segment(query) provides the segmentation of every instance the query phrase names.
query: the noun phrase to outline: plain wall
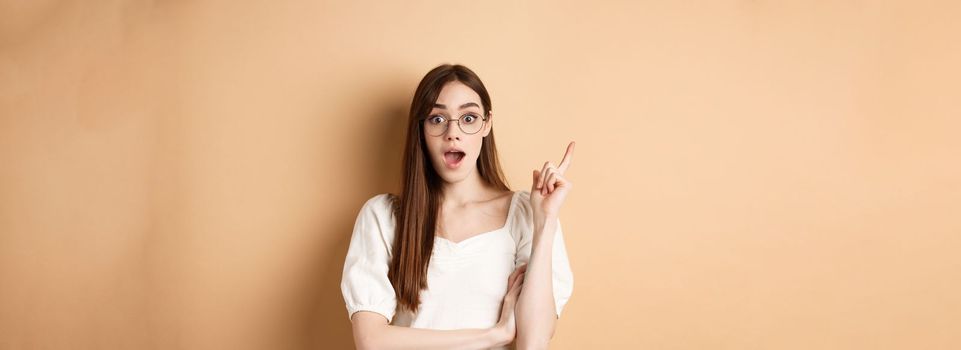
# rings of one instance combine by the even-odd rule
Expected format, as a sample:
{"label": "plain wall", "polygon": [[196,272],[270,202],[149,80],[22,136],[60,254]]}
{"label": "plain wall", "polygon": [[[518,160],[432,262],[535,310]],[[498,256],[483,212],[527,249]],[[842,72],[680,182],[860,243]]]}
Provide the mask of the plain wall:
{"label": "plain wall", "polygon": [[562,219],[576,283],[552,344],[557,349],[961,349],[961,56],[961,7],[957,2],[789,1],[620,2],[128,1],[0,1],[0,349],[339,349],[353,346],[339,284],[350,232],[361,204],[372,195],[397,190],[407,108],[418,80],[432,67],[447,62],[467,64],[481,76],[493,96],[495,134],[511,186],[529,190],[531,170],[561,157],[568,140],[577,140],[576,160],[568,175],[576,185],[563,210]]}

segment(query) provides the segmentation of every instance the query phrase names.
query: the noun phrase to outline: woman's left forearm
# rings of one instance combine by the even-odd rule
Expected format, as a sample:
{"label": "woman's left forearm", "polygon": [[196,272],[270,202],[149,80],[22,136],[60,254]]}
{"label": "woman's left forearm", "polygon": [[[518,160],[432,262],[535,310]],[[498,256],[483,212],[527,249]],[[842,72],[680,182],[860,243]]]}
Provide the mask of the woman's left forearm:
{"label": "woman's left forearm", "polygon": [[522,287],[515,309],[516,333],[515,341],[518,349],[546,349],[556,327],[557,317],[552,283],[553,279],[552,255],[555,237],[559,228],[558,213],[572,185],[563,175],[572,163],[574,145],[571,141],[559,166],[555,167],[550,162],[546,162],[540,171],[534,169],[531,193],[531,203],[533,211],[533,231],[531,252]]}
{"label": "woman's left forearm", "polygon": [[556,315],[552,281],[552,253],[557,227],[557,218],[541,219],[535,217],[533,232],[532,249],[523,285],[515,311],[517,326],[517,333],[516,340],[518,349],[546,349],[555,329],[557,319]]}

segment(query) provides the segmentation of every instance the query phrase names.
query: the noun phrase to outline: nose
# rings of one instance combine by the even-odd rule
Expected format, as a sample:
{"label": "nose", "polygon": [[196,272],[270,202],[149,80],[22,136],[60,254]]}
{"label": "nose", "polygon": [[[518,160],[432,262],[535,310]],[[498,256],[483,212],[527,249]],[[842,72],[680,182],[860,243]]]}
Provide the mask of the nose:
{"label": "nose", "polygon": [[449,120],[448,122],[447,129],[445,133],[445,139],[449,141],[456,140],[460,140],[461,135],[461,131],[458,125],[453,125],[455,122],[455,120]]}

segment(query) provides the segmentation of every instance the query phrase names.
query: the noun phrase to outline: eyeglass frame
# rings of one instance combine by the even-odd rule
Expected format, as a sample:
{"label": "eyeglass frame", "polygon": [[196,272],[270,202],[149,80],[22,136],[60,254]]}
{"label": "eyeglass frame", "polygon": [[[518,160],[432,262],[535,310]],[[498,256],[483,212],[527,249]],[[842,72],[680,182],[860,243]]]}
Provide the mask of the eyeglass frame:
{"label": "eyeglass frame", "polygon": [[[472,114],[466,114],[461,116],[457,118],[447,118],[447,117],[435,114],[428,115],[421,118],[421,122],[425,122],[435,116],[439,116],[447,120],[444,129],[440,134],[434,135],[428,132],[431,136],[441,136],[449,130],[450,126],[450,122],[456,121],[461,132],[468,135],[473,135],[478,133],[483,130],[483,127],[490,118],[490,111],[482,116],[479,118],[484,122],[481,124],[481,128],[476,131],[471,133],[464,130],[460,122],[463,117]],[[427,126],[423,125],[426,132],[427,130]]]}

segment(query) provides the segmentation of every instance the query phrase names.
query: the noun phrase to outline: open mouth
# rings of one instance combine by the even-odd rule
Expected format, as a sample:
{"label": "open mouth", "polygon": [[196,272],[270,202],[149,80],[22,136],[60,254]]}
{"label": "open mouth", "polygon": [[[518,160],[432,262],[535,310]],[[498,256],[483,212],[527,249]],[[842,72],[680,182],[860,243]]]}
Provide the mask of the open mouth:
{"label": "open mouth", "polygon": [[455,168],[459,166],[466,154],[464,152],[456,151],[449,151],[444,153],[444,157],[445,163],[449,168]]}

